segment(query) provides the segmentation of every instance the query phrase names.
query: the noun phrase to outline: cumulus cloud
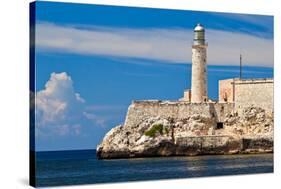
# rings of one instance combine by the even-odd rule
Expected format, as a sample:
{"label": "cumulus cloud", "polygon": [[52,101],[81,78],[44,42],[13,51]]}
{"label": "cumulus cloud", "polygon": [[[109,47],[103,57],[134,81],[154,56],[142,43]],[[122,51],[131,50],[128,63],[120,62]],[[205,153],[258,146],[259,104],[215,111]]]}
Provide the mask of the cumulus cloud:
{"label": "cumulus cloud", "polygon": [[53,134],[64,135],[71,132],[75,134],[79,134],[80,125],[76,124],[73,124],[71,119],[76,117],[72,115],[73,112],[78,113],[82,106],[85,101],[80,95],[80,94],[75,92],[73,86],[73,82],[70,76],[63,72],[61,73],[52,73],[49,80],[47,82],[44,89],[36,93],[36,98],[35,102],[36,106],[36,125],[37,133],[39,133],[43,130],[47,130],[53,133]]}
{"label": "cumulus cloud", "polygon": [[[51,73],[49,80],[45,83],[45,88],[37,92],[35,96],[35,103],[36,125],[35,129],[36,136],[61,136],[80,135],[84,128],[83,129],[82,124],[104,127],[106,127],[108,121],[112,119],[109,115],[99,115],[100,111],[96,111],[96,109],[91,109],[86,105],[86,101],[82,98],[80,94],[75,91],[71,77],[65,72],[60,73]],[[110,107],[101,105],[98,107]]]}
{"label": "cumulus cloud", "polygon": [[[169,29],[158,28],[138,29],[102,27],[92,26],[81,28],[73,26],[64,26],[47,23],[40,23],[36,25],[36,45],[40,50],[71,53],[75,53],[85,55],[98,55],[115,57],[136,58],[140,58],[163,61],[169,63],[184,63],[191,62],[191,50],[193,31],[181,28]],[[244,33],[235,33],[227,31],[207,29],[206,34],[209,45],[208,50],[208,64],[223,65],[238,65],[240,51],[242,52],[245,65],[268,66],[273,66],[273,39],[264,38]]]}

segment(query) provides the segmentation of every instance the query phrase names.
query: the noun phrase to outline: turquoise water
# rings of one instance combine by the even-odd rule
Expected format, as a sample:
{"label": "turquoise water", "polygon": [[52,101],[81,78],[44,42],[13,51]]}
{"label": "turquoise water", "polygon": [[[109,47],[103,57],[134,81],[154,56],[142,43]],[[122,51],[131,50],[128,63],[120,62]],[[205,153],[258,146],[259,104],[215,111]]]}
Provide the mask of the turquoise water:
{"label": "turquoise water", "polygon": [[146,158],[128,159],[100,160],[96,159],[95,150],[77,150],[75,151],[38,152],[36,154],[36,186],[49,186],[68,185],[85,184],[104,183],[151,180],[184,178],[229,175],[264,173],[273,173],[273,154],[245,155],[229,155],[207,156],[185,157],[168,157]]}

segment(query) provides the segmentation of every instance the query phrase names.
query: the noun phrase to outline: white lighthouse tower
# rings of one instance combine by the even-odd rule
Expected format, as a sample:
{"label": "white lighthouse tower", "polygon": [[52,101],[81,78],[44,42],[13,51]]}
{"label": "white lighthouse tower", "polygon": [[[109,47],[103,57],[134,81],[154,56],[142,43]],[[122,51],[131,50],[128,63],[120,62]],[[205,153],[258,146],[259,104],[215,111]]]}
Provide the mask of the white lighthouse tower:
{"label": "white lighthouse tower", "polygon": [[208,100],[207,79],[207,45],[205,42],[205,31],[204,27],[200,24],[196,24],[198,25],[194,28],[194,38],[192,48],[192,73],[191,94],[191,102],[194,103],[198,103],[205,102]]}

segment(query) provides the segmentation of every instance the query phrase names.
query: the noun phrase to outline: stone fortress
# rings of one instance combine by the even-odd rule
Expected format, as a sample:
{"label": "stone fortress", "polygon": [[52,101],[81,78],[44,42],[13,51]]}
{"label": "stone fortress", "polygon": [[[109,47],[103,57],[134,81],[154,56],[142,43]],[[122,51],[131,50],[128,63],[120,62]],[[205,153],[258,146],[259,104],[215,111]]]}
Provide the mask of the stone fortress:
{"label": "stone fortress", "polygon": [[219,81],[219,101],[209,100],[208,95],[207,66],[207,44],[205,40],[205,28],[199,23],[194,30],[194,39],[192,47],[192,69],[191,90],[186,90],[182,98],[177,101],[169,101],[151,100],[133,101],[129,107],[124,125],[120,125],[112,129],[106,135],[100,145],[97,146],[97,154],[98,158],[125,158],[155,156],[188,155],[221,154],[250,153],[258,153],[273,152],[273,79],[269,78],[265,79],[250,79],[232,78]]}

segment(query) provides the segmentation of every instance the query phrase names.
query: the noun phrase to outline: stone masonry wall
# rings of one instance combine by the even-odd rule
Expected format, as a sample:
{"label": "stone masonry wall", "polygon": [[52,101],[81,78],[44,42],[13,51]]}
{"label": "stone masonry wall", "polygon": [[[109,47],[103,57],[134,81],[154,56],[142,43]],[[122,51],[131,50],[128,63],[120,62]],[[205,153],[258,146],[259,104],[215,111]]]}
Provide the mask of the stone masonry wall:
{"label": "stone masonry wall", "polygon": [[268,112],[273,112],[273,79],[248,79],[244,80],[238,79],[228,79],[226,80],[219,80],[219,102],[229,102],[235,104],[234,108],[239,112],[246,107],[252,106],[259,107],[264,109]]}
{"label": "stone masonry wall", "polygon": [[173,118],[177,119],[186,118],[190,116],[195,114],[199,114],[206,117],[214,117],[217,122],[222,122],[227,114],[231,113],[233,109],[233,103],[191,103],[179,101],[160,101],[154,100],[156,101],[135,101],[129,106],[125,122],[125,126],[132,126],[137,125],[149,117]]}
{"label": "stone masonry wall", "polygon": [[266,79],[262,80],[241,80],[235,81],[234,89],[235,93],[235,109],[239,110],[240,109],[252,105],[256,107],[260,107],[268,111],[272,112],[273,110],[273,80],[271,79]]}
{"label": "stone masonry wall", "polygon": [[233,102],[234,98],[233,94],[234,90],[233,89],[233,85],[234,79],[228,79],[224,80],[219,80],[219,102]]}

